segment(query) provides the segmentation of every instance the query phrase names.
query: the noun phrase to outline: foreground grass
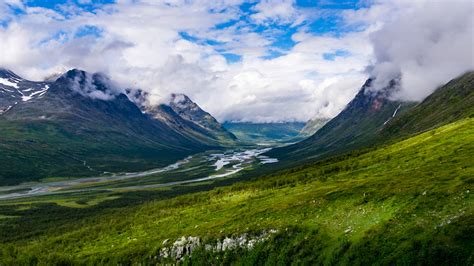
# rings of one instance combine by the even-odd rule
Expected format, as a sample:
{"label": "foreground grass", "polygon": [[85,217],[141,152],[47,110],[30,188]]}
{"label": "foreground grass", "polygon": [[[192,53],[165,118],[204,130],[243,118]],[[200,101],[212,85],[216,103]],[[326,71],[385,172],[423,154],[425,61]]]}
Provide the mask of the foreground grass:
{"label": "foreground grass", "polygon": [[[22,210],[11,213],[9,218],[0,220],[0,229],[6,240],[0,245],[0,264],[19,264],[163,262],[157,255],[165,239],[174,240],[182,236],[198,236],[205,242],[245,233],[254,234],[271,229],[279,230],[270,240],[250,250],[239,249],[220,254],[212,254],[200,249],[184,262],[199,264],[210,260],[217,264],[230,262],[246,264],[265,263],[273,264],[304,263],[347,264],[460,264],[471,265],[474,261],[474,201],[473,197],[474,171],[472,156],[474,149],[474,119],[466,119],[439,128],[395,144],[362,154],[351,154],[265,176],[251,182],[244,182],[208,191],[179,196],[171,199],[155,200],[137,206],[109,209],[74,221],[51,218],[41,220],[48,223],[47,229],[31,234],[21,234],[21,227],[15,227],[15,217],[22,215]],[[40,211],[42,207],[31,202],[32,207]],[[86,211],[86,207],[77,210]]]}

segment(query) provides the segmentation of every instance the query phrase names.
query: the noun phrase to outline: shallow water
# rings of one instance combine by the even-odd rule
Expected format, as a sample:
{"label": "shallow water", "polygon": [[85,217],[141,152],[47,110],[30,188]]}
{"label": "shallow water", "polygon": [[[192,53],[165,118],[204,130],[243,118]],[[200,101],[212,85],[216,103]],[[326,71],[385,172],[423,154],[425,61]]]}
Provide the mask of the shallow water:
{"label": "shallow water", "polygon": [[[28,183],[12,186],[0,187],[0,200],[19,198],[59,193],[70,192],[79,192],[97,190],[98,188],[82,188],[74,189],[75,186],[87,184],[114,182],[128,179],[146,177],[158,174],[182,169],[186,170],[187,165],[193,157],[191,156],[164,167],[140,172],[130,173],[122,173],[105,176],[82,178],[60,181],[46,182]],[[272,148],[266,148],[264,149],[258,149],[227,151],[223,153],[203,154],[193,155],[197,157],[200,156],[205,160],[200,160],[201,164],[207,164],[214,167],[215,174],[207,175],[202,177],[178,181],[162,183],[143,185],[129,186],[117,188],[100,188],[102,190],[107,190],[112,191],[116,190],[139,189],[155,188],[200,182],[230,176],[237,173],[251,165],[252,162],[257,161],[261,164],[276,163],[277,159],[261,155]]]}

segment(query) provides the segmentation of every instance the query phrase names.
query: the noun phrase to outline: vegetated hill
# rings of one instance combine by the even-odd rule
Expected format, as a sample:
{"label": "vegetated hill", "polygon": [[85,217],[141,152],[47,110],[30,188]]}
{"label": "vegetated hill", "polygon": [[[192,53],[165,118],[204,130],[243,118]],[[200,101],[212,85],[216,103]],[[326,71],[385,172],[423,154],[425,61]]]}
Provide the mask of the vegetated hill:
{"label": "vegetated hill", "polygon": [[[474,147],[474,118],[467,118],[393,144],[362,154],[357,152],[263,176],[253,181],[163,200],[148,201],[143,205],[120,208],[106,208],[121,199],[110,200],[95,207],[76,209],[50,204],[34,204],[29,200],[25,202],[6,202],[0,209],[0,214],[4,217],[0,226],[0,263],[5,265],[18,264],[125,264],[134,263],[138,264],[175,263],[180,259],[192,264],[253,264],[370,265],[426,264],[431,265],[472,265],[474,261],[474,199],[473,195],[474,169],[472,162]],[[158,194],[164,197],[173,191],[168,190],[148,191],[149,195]],[[134,191],[128,195],[119,195],[132,200],[139,195]],[[51,213],[55,215],[56,220],[50,218]]]}
{"label": "vegetated hill", "polygon": [[378,91],[373,91],[370,89],[373,79],[368,79],[355,97],[340,114],[328,122],[313,135],[305,140],[295,144],[284,147],[274,149],[267,154],[270,156],[285,160],[291,161],[302,159],[306,160],[320,158],[327,156],[349,151],[367,145],[374,138],[387,122],[395,116],[400,114],[411,107],[414,103],[395,101],[390,100],[388,96],[397,86],[397,81],[392,81],[388,87]]}
{"label": "vegetated hill", "polygon": [[406,112],[396,117],[387,123],[381,132],[380,139],[411,136],[463,118],[474,116],[474,72],[468,72],[461,76],[452,80],[445,85],[439,88],[420,103],[415,106]]}
{"label": "vegetated hill", "polygon": [[136,171],[165,165],[192,153],[208,149],[220,145],[217,141],[209,142],[194,138],[186,133],[200,127],[192,123],[183,124],[179,130],[142,112],[126,95],[120,92],[107,77],[100,74],[89,74],[83,71],[71,70],[53,82],[39,83],[25,81],[8,71],[11,77],[4,77],[1,81],[2,99],[8,96],[7,92],[18,98],[18,93],[23,94],[22,99],[14,102],[0,114],[0,125],[2,132],[0,139],[0,183],[6,184],[52,176],[85,176],[99,174],[103,172]]}
{"label": "vegetated hill", "polygon": [[256,143],[263,144],[268,144],[282,142],[288,142],[295,141],[299,139],[303,139],[299,136],[299,133],[306,123],[298,122],[267,123],[238,122],[225,122],[222,126],[231,132],[240,140],[244,142]]}
{"label": "vegetated hill", "polygon": [[313,118],[315,119],[310,119],[301,130],[299,133],[300,136],[304,138],[307,137],[309,137],[313,135],[329,121],[331,119],[319,118]]}

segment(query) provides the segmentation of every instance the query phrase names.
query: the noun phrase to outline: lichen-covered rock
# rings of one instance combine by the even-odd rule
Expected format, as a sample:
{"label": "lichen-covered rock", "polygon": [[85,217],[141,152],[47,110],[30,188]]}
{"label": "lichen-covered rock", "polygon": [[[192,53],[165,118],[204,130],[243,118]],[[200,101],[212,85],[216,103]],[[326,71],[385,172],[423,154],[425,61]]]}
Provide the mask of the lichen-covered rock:
{"label": "lichen-covered rock", "polygon": [[[252,249],[257,244],[268,240],[271,235],[277,232],[277,230],[271,229],[267,231],[263,231],[260,235],[250,237],[247,233],[236,237],[226,237],[222,240],[218,240],[213,243],[207,243],[204,245],[204,249],[209,252],[220,252],[232,250],[239,248]],[[201,240],[199,237],[189,236],[187,237],[183,236],[176,240],[171,246],[163,247],[160,251],[160,257],[167,259],[170,258],[177,260],[182,260],[185,256],[190,256],[195,249],[201,246]],[[167,238],[162,245],[166,245],[170,242]]]}

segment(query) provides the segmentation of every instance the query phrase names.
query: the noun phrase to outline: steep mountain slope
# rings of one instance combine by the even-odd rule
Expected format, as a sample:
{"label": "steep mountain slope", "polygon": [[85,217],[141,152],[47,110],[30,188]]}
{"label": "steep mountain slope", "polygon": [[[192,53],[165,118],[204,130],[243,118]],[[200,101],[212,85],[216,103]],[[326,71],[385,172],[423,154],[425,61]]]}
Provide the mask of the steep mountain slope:
{"label": "steep mountain slope", "polygon": [[402,113],[408,108],[414,105],[412,103],[393,101],[387,97],[392,90],[396,88],[396,81],[394,81],[387,87],[382,90],[375,92],[369,90],[373,79],[368,79],[359,92],[340,114],[328,122],[311,137],[301,142],[288,146],[272,150],[268,154],[273,157],[277,157],[281,159],[293,159],[297,158],[312,159],[351,150],[362,147],[372,140],[389,120]]}
{"label": "steep mountain slope", "polygon": [[20,77],[14,73],[8,70],[0,68],[0,115],[1,115],[7,112],[16,105],[21,102],[25,102],[29,101],[34,98],[40,97],[46,93],[50,86],[48,82],[32,82],[24,79]]}
{"label": "steep mountain slope", "polygon": [[171,94],[171,100],[169,105],[177,114],[185,119],[197,124],[206,129],[214,135],[217,139],[225,141],[232,141],[237,140],[235,136],[224,128],[215,118],[208,113],[203,110],[187,96],[183,94]]}
{"label": "steep mountain slope", "polygon": [[[134,171],[168,164],[191,153],[204,150],[214,146],[198,139],[194,139],[163,122],[146,115],[104,76],[99,74],[90,74],[77,70],[71,70],[52,83],[48,83],[48,90],[26,101],[20,101],[0,116],[0,125],[2,129],[0,140],[0,183],[10,183],[50,176],[79,176],[97,174],[107,171]],[[26,91],[20,85],[19,91]]]}
{"label": "steep mountain slope", "polygon": [[388,122],[381,132],[380,141],[390,138],[406,137],[450,123],[466,117],[470,117],[474,116],[474,72],[468,72],[461,76],[452,80],[445,85],[439,88],[433,93],[421,102],[406,112]]}
{"label": "steep mountain slope", "polygon": [[157,120],[166,124],[170,127],[191,139],[196,139],[203,143],[210,145],[221,146],[230,146],[235,144],[236,137],[221,126],[219,122],[208,113],[203,110],[187,96],[183,94],[174,94],[170,95],[171,101],[166,104],[150,105],[148,99],[149,95],[146,91],[128,89],[126,92],[130,99],[139,106],[142,112]]}
{"label": "steep mountain slope", "polygon": [[313,118],[315,119],[310,119],[301,130],[299,133],[300,136],[305,137],[309,137],[316,133],[319,129],[323,127],[329,120],[330,119]]}
{"label": "steep mountain slope", "polygon": [[300,122],[271,123],[259,123],[237,122],[225,122],[223,125],[224,127],[235,135],[236,135],[238,139],[245,142],[254,143],[282,143],[290,141],[296,141],[299,136],[299,131],[303,128],[305,124]]}

